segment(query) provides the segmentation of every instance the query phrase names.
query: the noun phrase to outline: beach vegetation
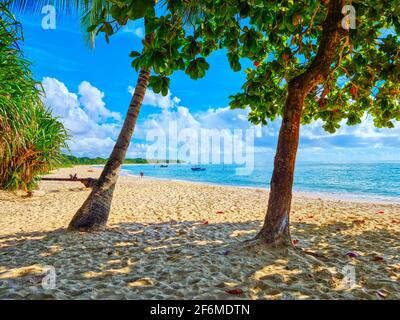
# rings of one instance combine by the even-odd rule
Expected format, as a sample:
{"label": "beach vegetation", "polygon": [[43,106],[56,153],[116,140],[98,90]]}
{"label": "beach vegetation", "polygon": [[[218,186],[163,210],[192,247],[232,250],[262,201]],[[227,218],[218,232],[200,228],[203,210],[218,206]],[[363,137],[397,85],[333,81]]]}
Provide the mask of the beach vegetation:
{"label": "beach vegetation", "polygon": [[[77,165],[104,165],[107,163],[108,159],[100,157],[90,158],[92,157],[75,157],[77,156],[63,154],[62,157],[60,167],[71,167]],[[178,160],[168,160],[158,159],[136,158],[125,158],[123,164],[147,164],[170,163],[184,163],[184,161]]]}
{"label": "beach vegetation", "polygon": [[69,135],[61,122],[52,116],[51,111],[45,107],[41,99],[43,94],[42,85],[33,78],[30,68],[30,62],[24,56],[20,46],[23,40],[22,27],[9,10],[8,3],[0,3],[0,190],[22,190],[29,191],[36,187],[37,183],[41,176],[61,163],[61,150],[67,148],[66,141]]}

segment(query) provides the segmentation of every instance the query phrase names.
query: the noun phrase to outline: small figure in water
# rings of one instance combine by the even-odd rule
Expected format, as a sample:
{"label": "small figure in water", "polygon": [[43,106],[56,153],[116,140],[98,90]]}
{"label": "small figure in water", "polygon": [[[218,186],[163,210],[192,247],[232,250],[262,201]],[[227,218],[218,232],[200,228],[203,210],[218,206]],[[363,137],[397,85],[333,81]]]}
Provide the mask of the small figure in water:
{"label": "small figure in water", "polygon": [[141,178],[143,178],[144,174],[145,173],[141,172],[140,173]]}

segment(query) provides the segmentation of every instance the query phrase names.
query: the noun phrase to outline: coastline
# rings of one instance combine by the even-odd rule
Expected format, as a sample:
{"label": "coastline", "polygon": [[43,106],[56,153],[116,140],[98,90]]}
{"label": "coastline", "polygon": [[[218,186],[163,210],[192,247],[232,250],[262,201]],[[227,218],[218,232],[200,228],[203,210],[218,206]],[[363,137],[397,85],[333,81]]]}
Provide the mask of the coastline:
{"label": "coastline", "polygon": [[[326,200],[294,194],[291,215],[291,233],[297,250],[291,248],[285,253],[272,250],[253,250],[244,243],[255,236],[262,226],[269,192],[262,189],[230,187],[180,181],[167,181],[145,178],[121,176],[115,189],[107,230],[90,234],[65,232],[69,222],[91,191],[77,182],[44,181],[40,183],[40,194],[32,198],[8,193],[0,192],[0,281],[8,285],[0,287],[0,299],[400,299],[400,262],[399,257],[400,205]],[[51,177],[66,177],[75,173],[82,178],[99,176],[101,169],[90,166],[58,169]],[[40,280],[48,265],[55,268],[57,276],[57,289],[50,291],[41,288]],[[356,276],[354,289],[345,287],[343,270],[345,266],[355,268]],[[227,292],[239,288],[244,291],[240,296],[232,295]],[[302,254],[302,250],[313,253],[318,256]],[[349,257],[348,252],[354,253],[355,257]]]}
{"label": "coastline", "polygon": [[[335,201],[343,201],[361,203],[393,204],[397,204],[400,205],[400,198],[392,196],[385,196],[373,194],[359,193],[345,193],[333,192],[331,193],[323,191],[302,191],[294,189],[293,194],[300,196],[307,197],[313,199],[321,199]],[[142,178],[144,179],[177,182],[183,182],[213,186],[218,186],[230,188],[250,189],[252,190],[265,191],[269,192],[269,188],[267,186],[270,183],[266,182],[266,188],[263,188],[252,186],[237,185],[231,184],[207,182],[201,181],[197,181],[186,179],[177,179],[158,177],[148,175]],[[139,178],[133,174],[128,170],[124,170],[122,167],[121,171],[120,176],[126,176],[134,178]]]}

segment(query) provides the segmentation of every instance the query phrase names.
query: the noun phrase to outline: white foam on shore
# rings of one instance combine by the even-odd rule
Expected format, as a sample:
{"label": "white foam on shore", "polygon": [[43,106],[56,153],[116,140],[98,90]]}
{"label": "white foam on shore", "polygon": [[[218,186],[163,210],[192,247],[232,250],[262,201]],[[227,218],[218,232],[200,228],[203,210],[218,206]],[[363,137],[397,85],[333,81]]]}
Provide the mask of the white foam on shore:
{"label": "white foam on shore", "polygon": [[[293,190],[295,195],[304,197],[312,199],[320,199],[332,201],[341,201],[363,203],[390,204],[400,204],[400,199],[396,197],[384,196],[369,194],[343,193],[332,192],[332,193],[327,192],[309,191],[305,191]],[[144,176],[143,179],[154,180],[177,182],[183,182],[191,184],[196,184],[214,186],[230,188],[249,189],[264,191],[269,191],[270,189],[266,187],[264,188],[257,187],[217,183],[209,182],[197,181],[181,179],[175,179],[158,177],[152,176]],[[128,170],[122,169],[120,175],[129,177],[134,178],[141,178],[135,175],[134,175]]]}

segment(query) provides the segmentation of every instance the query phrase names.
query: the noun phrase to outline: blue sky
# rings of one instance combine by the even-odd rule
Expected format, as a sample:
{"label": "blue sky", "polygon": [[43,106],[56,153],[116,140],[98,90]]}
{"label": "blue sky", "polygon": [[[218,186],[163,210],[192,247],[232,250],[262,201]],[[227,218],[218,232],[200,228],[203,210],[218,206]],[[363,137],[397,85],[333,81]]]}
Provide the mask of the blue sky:
{"label": "blue sky", "polygon": [[[45,102],[65,124],[72,134],[70,145],[73,154],[84,156],[107,156],[114,143],[130,100],[130,90],[136,83],[137,74],[130,66],[131,60],[128,55],[133,50],[140,51],[143,29],[140,23],[132,24],[111,38],[110,44],[106,44],[102,36],[97,39],[95,50],[90,49],[84,42],[77,17],[57,17],[57,30],[44,30],[41,26],[42,15],[33,16],[27,15],[19,17],[23,24],[25,41],[23,47],[27,58],[33,63],[32,69],[36,78],[43,82],[46,93]],[[128,156],[132,157],[145,156],[148,143],[146,136],[149,131],[167,127],[169,121],[177,122],[179,131],[185,128],[208,129],[254,129],[256,133],[255,146],[256,159],[272,163],[279,127],[279,119],[263,128],[251,126],[246,120],[247,110],[231,110],[227,109],[229,95],[237,92],[246,78],[244,72],[231,72],[224,51],[217,51],[208,60],[211,66],[205,78],[196,81],[192,80],[182,72],[176,72],[172,77],[169,97],[162,97],[150,91],[146,97]],[[400,161],[400,126],[396,123],[396,128],[379,130],[373,127],[371,119],[367,117],[361,125],[354,127],[342,127],[335,136],[327,134],[321,128],[321,123],[314,123],[308,126],[302,127],[298,160],[303,161]],[[244,67],[253,67],[249,62],[244,62]]]}

